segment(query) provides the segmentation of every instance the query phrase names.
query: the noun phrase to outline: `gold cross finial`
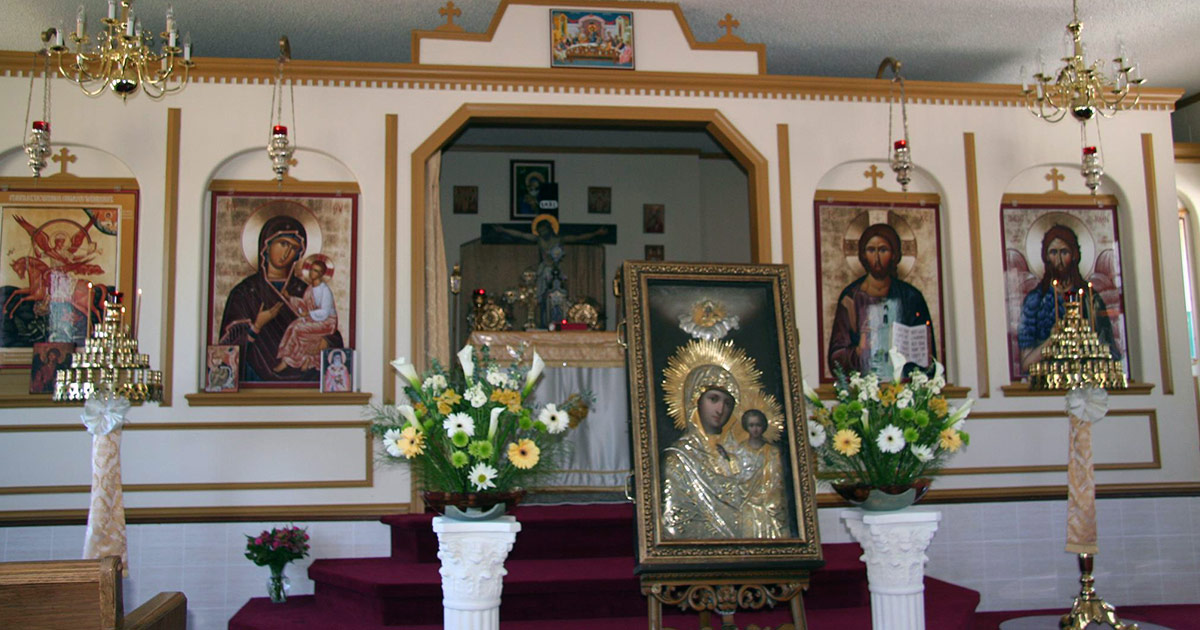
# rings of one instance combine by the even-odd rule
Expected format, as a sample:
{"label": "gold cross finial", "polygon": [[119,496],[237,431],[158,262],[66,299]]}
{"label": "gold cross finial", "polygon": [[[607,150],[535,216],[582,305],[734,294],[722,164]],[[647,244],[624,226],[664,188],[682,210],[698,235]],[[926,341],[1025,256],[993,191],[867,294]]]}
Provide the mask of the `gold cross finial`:
{"label": "gold cross finial", "polygon": [[67,168],[69,163],[73,163],[77,161],[77,156],[71,154],[67,148],[63,147],[57,154],[52,157],[52,161],[60,163],[60,170],[59,175],[68,175]]}
{"label": "gold cross finial", "polygon": [[721,42],[731,42],[742,43],[745,41],[733,33],[733,29],[740,27],[740,22],[732,17],[732,13],[727,13],[722,21],[718,21],[718,26],[725,29],[726,33],[716,41]]}
{"label": "gold cross finial", "polygon": [[438,10],[438,14],[446,18],[446,23],[439,26],[436,30],[459,32],[463,31],[462,27],[453,22],[454,18],[462,16],[462,11],[455,5],[453,1],[448,1],[445,6]]}
{"label": "gold cross finial", "polygon": [[1049,192],[1061,192],[1059,188],[1059,182],[1065,181],[1065,175],[1061,174],[1057,168],[1053,166],[1044,178],[1052,183],[1052,190]]}
{"label": "gold cross finial", "polygon": [[870,189],[878,188],[878,179],[884,176],[884,173],[878,169],[876,165],[872,164],[869,170],[864,171],[863,176],[872,180],[872,183]]}

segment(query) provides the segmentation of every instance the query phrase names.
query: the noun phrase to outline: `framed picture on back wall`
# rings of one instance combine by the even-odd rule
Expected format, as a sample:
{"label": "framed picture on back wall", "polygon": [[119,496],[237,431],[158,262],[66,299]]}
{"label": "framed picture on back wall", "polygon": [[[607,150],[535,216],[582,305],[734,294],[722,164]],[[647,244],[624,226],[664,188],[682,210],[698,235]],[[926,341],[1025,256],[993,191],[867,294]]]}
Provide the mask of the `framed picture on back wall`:
{"label": "framed picture on back wall", "polygon": [[515,220],[531,220],[542,213],[539,207],[539,194],[544,184],[554,183],[554,162],[542,160],[510,160],[510,219]]}

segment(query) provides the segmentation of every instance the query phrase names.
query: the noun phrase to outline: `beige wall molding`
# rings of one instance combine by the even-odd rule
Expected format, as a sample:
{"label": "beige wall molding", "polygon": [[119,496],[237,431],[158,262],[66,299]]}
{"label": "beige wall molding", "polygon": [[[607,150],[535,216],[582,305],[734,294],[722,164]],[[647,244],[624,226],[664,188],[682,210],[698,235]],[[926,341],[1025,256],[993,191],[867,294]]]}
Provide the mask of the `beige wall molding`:
{"label": "beige wall molding", "polygon": [[[777,99],[846,102],[888,102],[890,80],[773,75],[741,75],[636,71],[474,67],[422,66],[414,64],[365,63],[293,60],[289,63],[288,75],[302,85],[333,87],[360,87],[417,90],[484,90],[500,92],[589,93],[696,98]],[[906,96],[910,104],[1001,107],[1025,106],[1020,85],[915,81],[906,81]],[[275,68],[274,59],[196,58],[197,66],[191,73],[194,83],[270,84]],[[1143,89],[1137,110],[1171,112],[1184,91],[1180,89]],[[26,52],[0,51],[0,75],[29,76],[32,56]]]}
{"label": "beige wall molding", "polygon": [[322,392],[315,390],[276,389],[243,389],[236,392],[213,393],[205,392],[188,393],[184,396],[191,407],[212,406],[241,407],[250,406],[309,405],[347,405],[364,406],[369,403],[372,396],[371,392]]}
{"label": "beige wall molding", "polygon": [[1195,163],[1200,163],[1200,143],[1180,142],[1174,143],[1174,154],[1176,162]]}
{"label": "beige wall molding", "polygon": [[[123,431],[266,430],[359,429],[363,430],[365,438],[363,478],[346,480],[312,480],[253,482],[221,482],[122,484],[125,492],[225,491],[234,490],[354,488],[371,487],[374,483],[374,440],[369,430],[370,421],[342,421],[282,422],[248,421],[244,422],[134,423],[125,426]],[[0,486],[0,495],[62,494],[90,492],[90,485]],[[0,425],[0,435],[18,433],[75,432],[86,430],[82,424],[73,422],[69,424],[21,424]]]}
{"label": "beige wall molding", "polygon": [[173,368],[174,354],[173,349],[176,295],[175,288],[177,231],[179,208],[180,154],[182,127],[182,111],[178,108],[168,108],[164,174],[163,240],[162,259],[163,274],[161,303],[162,307],[162,327],[160,333],[160,366],[163,386],[161,407],[171,407],[173,402]]}
{"label": "beige wall molding", "polygon": [[1158,217],[1159,213],[1153,142],[1153,134],[1143,133],[1141,137],[1142,154],[1145,179],[1151,265],[1156,314],[1157,332],[1159,351],[1160,374],[1163,384],[1163,395],[1174,395],[1173,374],[1171,364],[1171,348],[1167,338],[1167,324],[1162,271],[1161,241],[1159,221]]}
{"label": "beige wall molding", "polygon": [[975,137],[974,132],[967,132],[963,134],[964,144],[964,156],[968,213],[968,223],[971,248],[972,291],[974,298],[974,314],[976,357],[976,369],[979,398],[990,398],[990,376],[988,368],[987,328],[984,274],[984,265],[982,257],[982,246]]}
{"label": "beige wall molding", "polygon": [[[126,508],[127,522],[131,524],[250,522],[285,520],[300,522],[317,521],[373,521],[385,515],[409,513],[410,503],[391,503],[387,504],[359,504],[137,508]],[[932,489],[922,500],[922,504],[947,504],[1001,502],[1060,501],[1067,497],[1066,485],[970,489]],[[1189,497],[1200,496],[1200,482],[1153,482],[1147,483],[1101,484],[1096,487],[1097,497],[1101,499],[1120,498]],[[0,511],[0,526],[38,526],[77,525],[86,523],[87,509],[63,509],[59,510],[34,510]],[[848,506],[846,502],[832,492],[818,495],[818,507]]]}

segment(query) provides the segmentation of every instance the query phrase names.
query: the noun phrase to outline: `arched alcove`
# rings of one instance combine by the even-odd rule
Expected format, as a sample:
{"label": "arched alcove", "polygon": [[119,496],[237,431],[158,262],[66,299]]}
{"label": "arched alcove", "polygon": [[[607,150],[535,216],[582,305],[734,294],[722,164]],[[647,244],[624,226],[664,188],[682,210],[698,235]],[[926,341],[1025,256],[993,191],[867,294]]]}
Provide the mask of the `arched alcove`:
{"label": "arched alcove", "polygon": [[425,355],[426,253],[426,234],[428,228],[424,212],[426,171],[428,158],[443,149],[468,126],[474,124],[514,124],[626,129],[673,128],[689,128],[707,132],[746,173],[748,181],[748,212],[750,244],[750,261],[769,263],[772,259],[769,229],[770,221],[766,159],[719,111],[706,109],[598,107],[579,106],[492,105],[467,104],[461,107],[411,154],[412,177],[411,232],[413,236],[411,300],[412,310],[411,328],[414,357]]}

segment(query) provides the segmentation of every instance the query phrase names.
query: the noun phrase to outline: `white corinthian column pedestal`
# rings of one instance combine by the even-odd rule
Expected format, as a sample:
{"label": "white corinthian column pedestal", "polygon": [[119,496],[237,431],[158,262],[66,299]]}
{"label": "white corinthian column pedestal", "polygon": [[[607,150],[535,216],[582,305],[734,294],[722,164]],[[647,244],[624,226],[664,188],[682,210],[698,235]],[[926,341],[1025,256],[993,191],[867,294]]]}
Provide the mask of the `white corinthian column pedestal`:
{"label": "white corinthian column pedestal", "polygon": [[908,508],[893,512],[870,512],[859,509],[843,510],[840,515],[855,540],[859,542],[865,553],[859,558],[866,563],[869,588],[871,594],[872,626],[875,630],[923,630],[925,626],[923,593],[924,589],[924,567],[928,559],[925,552],[936,531],[941,515],[940,511],[918,511]]}
{"label": "white corinthian column pedestal", "polygon": [[441,562],[441,568],[445,630],[498,630],[503,577],[507,574],[504,562],[522,526],[511,516],[503,516],[492,520],[476,521],[455,520],[440,516],[433,519],[433,529],[439,540],[438,558]]}

